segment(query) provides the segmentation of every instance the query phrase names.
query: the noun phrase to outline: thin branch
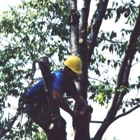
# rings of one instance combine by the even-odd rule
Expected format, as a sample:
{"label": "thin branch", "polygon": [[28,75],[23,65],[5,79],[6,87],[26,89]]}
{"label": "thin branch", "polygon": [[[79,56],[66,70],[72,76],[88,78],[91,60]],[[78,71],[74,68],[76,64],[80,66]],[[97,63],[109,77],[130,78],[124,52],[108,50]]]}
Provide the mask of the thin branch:
{"label": "thin branch", "polygon": [[117,44],[118,43],[125,43],[123,42],[117,41],[119,42],[111,40],[104,37],[105,38],[96,37],[99,39],[103,41],[107,41],[111,43]]}
{"label": "thin branch", "polygon": [[0,137],[1,139],[4,135],[5,136],[6,133],[10,131],[14,123],[17,119],[18,115],[19,117],[20,111],[17,111],[15,115],[5,127],[6,128],[3,128],[0,132]]}
{"label": "thin branch", "polygon": [[140,107],[140,105],[137,106],[124,113],[119,115],[116,117],[115,117],[114,121],[121,117],[122,117],[129,114],[130,113]]}
{"label": "thin branch", "polygon": [[89,77],[89,79],[92,79],[102,83],[106,83],[105,82],[96,78]]}
{"label": "thin branch", "polygon": [[[107,83],[103,81],[96,78],[90,77],[88,77],[88,79],[92,79],[101,83]],[[110,83],[110,85],[115,86],[115,85]]]}
{"label": "thin branch", "polygon": [[[126,115],[127,115],[140,107],[140,105],[137,106],[130,110],[126,112],[115,117],[116,118],[112,121],[114,122],[115,121],[121,117],[125,116]],[[111,123],[113,122],[106,121],[95,121],[91,120],[90,123]]]}
{"label": "thin branch", "polygon": [[90,123],[111,123],[107,121],[92,121],[91,119]]}
{"label": "thin branch", "polygon": [[132,65],[133,68],[133,66],[138,64],[139,62],[140,64],[140,61],[137,62]]}

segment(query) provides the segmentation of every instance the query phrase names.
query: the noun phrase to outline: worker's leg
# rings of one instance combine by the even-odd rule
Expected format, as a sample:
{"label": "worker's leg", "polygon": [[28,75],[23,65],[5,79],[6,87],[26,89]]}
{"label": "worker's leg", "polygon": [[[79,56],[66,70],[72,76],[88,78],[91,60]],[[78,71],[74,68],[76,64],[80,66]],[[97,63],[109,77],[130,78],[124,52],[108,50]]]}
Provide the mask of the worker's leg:
{"label": "worker's leg", "polygon": [[[38,124],[45,132],[48,137],[49,134],[49,128],[48,130],[50,123],[50,118],[51,120],[48,107],[48,106],[44,104],[26,104],[25,110],[30,117],[32,118],[34,122]],[[48,110],[48,111],[43,112],[45,111],[43,110]]]}
{"label": "worker's leg", "polygon": [[43,129],[46,134],[48,138],[48,140],[58,140],[58,137],[61,137],[61,140],[66,140],[66,130],[65,132],[66,125],[65,120],[60,116],[58,116],[59,121],[61,121],[61,127],[60,129],[56,128],[55,130],[50,131],[49,128],[51,120],[51,116],[49,112],[49,108],[47,104],[26,104],[26,111],[27,113],[33,120],[35,122]]}
{"label": "worker's leg", "polygon": [[[55,127],[53,131],[57,131],[55,132],[53,132],[53,136],[55,133],[56,136],[55,137],[56,139],[54,140],[67,140],[66,126],[66,123],[64,119],[60,116],[58,116],[57,120],[55,120],[59,122],[58,123],[56,122],[56,129]],[[59,124],[60,122],[61,126]]]}

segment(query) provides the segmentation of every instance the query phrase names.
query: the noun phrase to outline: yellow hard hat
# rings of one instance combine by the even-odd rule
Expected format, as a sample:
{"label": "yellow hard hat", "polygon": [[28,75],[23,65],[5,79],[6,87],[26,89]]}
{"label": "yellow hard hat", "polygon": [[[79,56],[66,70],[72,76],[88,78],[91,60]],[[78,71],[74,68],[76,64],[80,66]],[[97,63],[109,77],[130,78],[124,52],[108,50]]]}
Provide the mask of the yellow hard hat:
{"label": "yellow hard hat", "polygon": [[81,74],[82,73],[81,66],[82,68],[82,63],[80,58],[78,56],[72,55],[73,56],[69,56],[64,63],[64,64],[74,72],[78,74]]}

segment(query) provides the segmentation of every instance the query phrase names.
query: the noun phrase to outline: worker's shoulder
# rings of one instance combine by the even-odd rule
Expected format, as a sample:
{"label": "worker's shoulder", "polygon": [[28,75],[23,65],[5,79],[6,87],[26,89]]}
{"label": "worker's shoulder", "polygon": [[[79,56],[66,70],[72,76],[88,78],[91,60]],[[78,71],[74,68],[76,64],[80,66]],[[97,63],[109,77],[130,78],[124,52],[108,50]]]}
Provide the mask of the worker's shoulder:
{"label": "worker's shoulder", "polygon": [[63,76],[64,74],[63,70],[57,70],[59,71],[54,71],[53,74],[57,76]]}
{"label": "worker's shoulder", "polygon": [[65,77],[64,74],[63,70],[60,70],[56,71],[52,73],[54,77],[63,78]]}

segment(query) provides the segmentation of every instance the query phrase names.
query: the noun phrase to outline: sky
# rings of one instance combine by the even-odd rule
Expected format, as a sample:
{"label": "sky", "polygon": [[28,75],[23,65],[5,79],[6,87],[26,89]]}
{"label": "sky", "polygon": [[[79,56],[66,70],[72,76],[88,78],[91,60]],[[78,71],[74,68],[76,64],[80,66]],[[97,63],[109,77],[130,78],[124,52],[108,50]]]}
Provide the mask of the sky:
{"label": "sky", "polygon": [[0,5],[0,12],[9,8],[7,7],[10,5],[16,5],[21,3],[21,1],[19,0],[3,0]]}
{"label": "sky", "polygon": [[[139,130],[140,124],[140,109],[138,109],[136,110],[130,114],[126,116],[121,118],[116,121],[111,125],[110,126],[105,133],[103,138],[106,138],[106,140],[113,140],[113,136],[114,137],[118,138],[118,140],[140,140],[140,134]],[[94,109],[94,111],[92,115],[92,119],[90,120],[98,121],[102,121],[104,118],[107,112],[107,109],[104,108],[95,103],[90,102]],[[6,10],[8,7],[8,5],[16,5],[20,3],[20,0],[4,0],[0,5],[0,13],[2,10]],[[70,128],[72,127],[71,122],[71,118],[68,114],[63,111],[62,112],[62,113],[64,117],[67,116],[67,120],[70,120],[68,121],[67,122],[67,131],[71,133],[68,134],[68,140],[71,140],[71,135],[73,132],[74,131]],[[92,138],[97,131],[100,126],[100,124],[92,123],[90,125],[90,133]],[[130,76],[135,77],[135,73],[138,71],[136,70],[140,67],[136,66],[138,67],[134,67],[132,70],[133,75]],[[111,27],[108,25],[104,25],[104,27]],[[133,94],[132,92],[131,94]]]}

